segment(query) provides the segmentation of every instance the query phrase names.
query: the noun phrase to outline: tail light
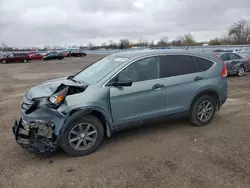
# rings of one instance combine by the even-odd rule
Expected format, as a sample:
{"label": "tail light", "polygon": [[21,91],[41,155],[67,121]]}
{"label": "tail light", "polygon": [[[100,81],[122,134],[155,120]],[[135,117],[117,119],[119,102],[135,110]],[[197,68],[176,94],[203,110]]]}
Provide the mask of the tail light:
{"label": "tail light", "polygon": [[221,76],[223,77],[227,77],[227,69],[226,65],[222,59],[215,54],[213,53],[216,58],[217,58],[222,62],[223,66],[222,70],[221,71]]}

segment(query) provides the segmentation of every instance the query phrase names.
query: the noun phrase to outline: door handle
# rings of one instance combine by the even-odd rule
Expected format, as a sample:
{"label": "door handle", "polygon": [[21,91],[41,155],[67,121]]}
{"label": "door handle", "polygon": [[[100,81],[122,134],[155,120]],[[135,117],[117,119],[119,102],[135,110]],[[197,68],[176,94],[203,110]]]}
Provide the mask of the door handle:
{"label": "door handle", "polygon": [[203,79],[203,77],[198,76],[194,78],[194,81],[198,81]]}
{"label": "door handle", "polygon": [[162,84],[156,84],[151,88],[154,89],[159,89],[164,87],[164,85]]}

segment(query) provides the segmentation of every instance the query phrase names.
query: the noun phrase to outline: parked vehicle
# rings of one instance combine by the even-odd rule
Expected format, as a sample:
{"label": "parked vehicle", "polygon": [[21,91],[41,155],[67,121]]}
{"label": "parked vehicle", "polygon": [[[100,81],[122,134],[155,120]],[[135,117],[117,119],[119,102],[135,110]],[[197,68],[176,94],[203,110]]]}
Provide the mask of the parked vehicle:
{"label": "parked vehicle", "polygon": [[244,58],[238,54],[229,52],[225,53],[216,53],[225,63],[227,67],[228,73],[230,75],[234,75],[243,76],[245,72],[250,70],[250,65],[246,58]]}
{"label": "parked vehicle", "polygon": [[31,60],[42,60],[45,54],[39,53],[33,53],[35,54],[31,54],[30,57]]}
{"label": "parked vehicle", "polygon": [[69,51],[67,56],[70,57],[79,57],[86,56],[86,53],[79,51]]}
{"label": "parked vehicle", "polygon": [[245,53],[247,52],[243,49],[239,48],[235,48],[235,50],[234,48],[232,52],[235,53]]}
{"label": "parked vehicle", "polygon": [[10,53],[5,55],[1,57],[0,58],[0,62],[5,64],[11,62],[22,62],[26,63],[31,60],[28,54],[29,53],[24,53],[17,52],[13,53]]}
{"label": "parked vehicle", "polygon": [[62,53],[64,57],[68,57],[68,52],[66,51],[63,51],[59,53]]}
{"label": "parked vehicle", "polygon": [[43,56],[42,60],[56,60],[54,59],[62,60],[64,57],[62,53],[55,52],[51,52],[49,53],[44,56]]}
{"label": "parked vehicle", "polygon": [[232,50],[228,49],[217,49],[213,50],[213,52],[232,52]]}
{"label": "parked vehicle", "polygon": [[223,61],[213,54],[195,51],[176,50],[149,50],[147,51],[140,51],[126,52],[110,55],[98,61],[87,68],[74,75],[67,77],[48,81],[29,89],[25,95],[21,104],[21,118],[13,122],[13,132],[18,143],[24,148],[37,153],[52,152],[59,146],[69,155],[74,156],[86,155],[94,151],[101,145],[105,134],[109,137],[115,132],[139,124],[143,124],[149,121],[169,116],[186,115],[190,117],[190,121],[196,126],[202,126],[210,123],[213,119],[216,113],[225,102],[227,98],[227,70]]}
{"label": "parked vehicle", "polygon": [[28,52],[29,55],[35,54],[37,52]]}

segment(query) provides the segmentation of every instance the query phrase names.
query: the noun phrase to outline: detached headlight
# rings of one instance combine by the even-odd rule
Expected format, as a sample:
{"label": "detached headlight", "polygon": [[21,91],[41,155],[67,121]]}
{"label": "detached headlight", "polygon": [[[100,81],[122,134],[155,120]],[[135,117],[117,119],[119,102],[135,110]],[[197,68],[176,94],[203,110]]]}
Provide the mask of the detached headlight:
{"label": "detached headlight", "polygon": [[34,99],[34,100],[36,103],[37,108],[44,108],[49,107],[54,108],[59,106],[63,101],[66,96],[68,91],[68,87],[65,88],[49,97],[45,97],[39,98]]}
{"label": "detached headlight", "polygon": [[50,103],[54,105],[56,107],[60,105],[62,103],[66,96],[68,91],[68,87],[65,88],[49,97],[49,99],[48,99]]}

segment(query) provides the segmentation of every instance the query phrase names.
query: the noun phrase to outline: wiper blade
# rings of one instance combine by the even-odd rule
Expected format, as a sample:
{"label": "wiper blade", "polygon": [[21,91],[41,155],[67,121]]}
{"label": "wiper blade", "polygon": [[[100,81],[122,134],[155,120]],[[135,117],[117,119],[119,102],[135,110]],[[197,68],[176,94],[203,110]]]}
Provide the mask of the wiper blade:
{"label": "wiper blade", "polygon": [[80,83],[80,82],[75,80],[74,77],[74,75],[69,75],[71,76],[67,77],[67,80],[70,80],[76,83]]}

